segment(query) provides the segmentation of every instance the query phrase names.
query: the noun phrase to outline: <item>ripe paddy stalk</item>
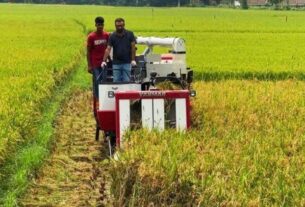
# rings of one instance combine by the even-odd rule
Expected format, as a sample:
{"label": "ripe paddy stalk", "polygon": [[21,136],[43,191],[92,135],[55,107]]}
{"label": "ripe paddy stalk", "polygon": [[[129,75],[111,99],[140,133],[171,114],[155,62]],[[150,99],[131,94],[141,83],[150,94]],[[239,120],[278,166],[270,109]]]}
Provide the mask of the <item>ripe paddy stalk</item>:
{"label": "ripe paddy stalk", "polygon": [[[81,29],[70,19],[62,18],[51,13],[49,9],[43,8],[38,12],[34,6],[31,10],[27,6],[9,5],[1,5],[0,30],[2,31],[0,41],[1,46],[0,51],[0,100],[0,124],[1,128],[0,135],[0,166],[7,159],[10,154],[15,152],[16,148],[20,145],[29,141],[37,132],[37,123],[41,116],[41,111],[44,101],[52,97],[52,92],[74,67],[79,60],[81,53],[83,34]],[[49,13],[49,16],[45,16],[45,12]],[[20,35],[22,27],[22,39]]]}
{"label": "ripe paddy stalk", "polygon": [[[129,141],[126,147],[120,154],[120,159],[110,166],[110,172],[115,174],[112,181],[114,194],[127,199],[123,201],[128,204],[131,198],[135,205],[147,205],[152,202],[156,205],[186,205],[196,204],[203,206],[219,205],[238,206],[276,206],[280,205],[297,206],[304,204],[303,169],[299,166],[304,166],[304,143],[305,138],[304,131],[305,103],[303,99],[304,89],[304,82],[290,80],[277,82],[239,81],[197,82],[194,86],[198,94],[193,103],[193,122],[196,126],[185,134],[168,131],[163,133],[142,131],[132,133],[128,135]],[[121,194],[115,190],[119,184],[118,180],[129,183],[128,188],[134,194]],[[132,174],[132,180],[124,173],[129,168],[129,175]]]}

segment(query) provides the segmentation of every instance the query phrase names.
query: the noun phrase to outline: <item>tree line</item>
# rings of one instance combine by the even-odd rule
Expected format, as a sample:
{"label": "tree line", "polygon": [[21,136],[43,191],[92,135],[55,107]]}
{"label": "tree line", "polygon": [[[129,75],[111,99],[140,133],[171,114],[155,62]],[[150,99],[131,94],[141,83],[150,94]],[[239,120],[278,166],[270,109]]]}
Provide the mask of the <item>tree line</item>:
{"label": "tree line", "polygon": [[[234,5],[234,0],[0,0],[0,2],[21,3],[27,3],[50,4],[89,4],[102,5],[125,6],[152,6],[156,7],[177,6],[216,6],[220,4],[229,5]],[[284,0],[269,0],[265,1],[271,5],[277,5]],[[241,7],[244,9],[248,8],[247,0],[236,0],[241,3]],[[290,1],[286,0],[288,2]]]}
{"label": "tree line", "polygon": [[55,4],[89,4],[106,5],[127,6],[154,6],[158,7],[169,6],[196,6],[213,5],[217,5],[221,3],[226,4],[233,4],[234,0],[0,0],[0,2],[22,3],[26,3]]}
{"label": "tree line", "polygon": [[188,5],[193,2],[191,1],[193,0],[0,0],[0,2],[22,3],[53,3],[58,4],[56,3],[69,4],[92,4],[111,5],[132,6],[176,6],[179,4],[182,6]]}

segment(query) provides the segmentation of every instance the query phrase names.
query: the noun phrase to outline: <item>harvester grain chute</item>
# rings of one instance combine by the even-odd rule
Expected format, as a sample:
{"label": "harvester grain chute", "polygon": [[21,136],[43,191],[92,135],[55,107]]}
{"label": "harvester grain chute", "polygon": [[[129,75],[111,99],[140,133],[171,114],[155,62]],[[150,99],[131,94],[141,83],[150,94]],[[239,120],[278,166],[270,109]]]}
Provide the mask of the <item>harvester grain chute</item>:
{"label": "harvester grain chute", "polygon": [[[123,146],[124,138],[124,133],[126,130],[142,128],[163,130],[167,128],[175,128],[182,131],[187,130],[190,126],[190,97],[196,95],[195,91],[191,90],[191,84],[193,80],[193,72],[186,64],[186,54],[185,43],[183,39],[179,38],[138,37],[136,40],[137,45],[145,45],[146,48],[141,55],[136,56],[137,67],[132,68],[130,82],[126,82],[114,83],[112,76],[112,66],[111,61],[107,63],[107,68],[105,68],[102,76],[99,80],[99,98],[94,100],[94,113],[97,121],[96,136],[97,140],[99,137],[99,132],[103,131],[109,144],[110,155],[112,154],[114,145],[118,147]],[[167,47],[171,49],[168,54],[155,54],[153,50],[155,46]]]}

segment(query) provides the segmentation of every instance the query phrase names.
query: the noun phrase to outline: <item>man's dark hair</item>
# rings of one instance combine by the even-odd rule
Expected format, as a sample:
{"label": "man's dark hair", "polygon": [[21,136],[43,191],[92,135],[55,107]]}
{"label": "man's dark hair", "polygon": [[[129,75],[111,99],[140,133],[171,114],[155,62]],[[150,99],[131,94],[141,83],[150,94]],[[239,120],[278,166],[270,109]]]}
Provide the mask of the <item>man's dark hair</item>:
{"label": "man's dark hair", "polygon": [[126,21],[122,18],[116,18],[115,21],[115,23],[120,22],[126,23],[124,22]]}
{"label": "man's dark hair", "polygon": [[104,24],[104,18],[99,16],[100,17],[96,17],[95,19],[95,23],[98,24]]}

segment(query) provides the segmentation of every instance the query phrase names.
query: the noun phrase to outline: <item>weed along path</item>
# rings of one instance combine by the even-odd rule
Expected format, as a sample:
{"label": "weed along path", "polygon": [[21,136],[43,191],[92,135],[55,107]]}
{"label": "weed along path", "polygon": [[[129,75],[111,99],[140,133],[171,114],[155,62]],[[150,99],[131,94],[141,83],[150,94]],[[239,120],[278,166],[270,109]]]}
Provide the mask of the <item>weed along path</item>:
{"label": "weed along path", "polygon": [[75,207],[80,206],[105,206],[106,198],[104,178],[103,171],[99,164],[103,159],[107,159],[107,154],[103,140],[97,142],[94,138],[95,124],[91,109],[91,93],[78,91],[74,93],[70,100],[64,104],[61,112],[56,122],[56,129],[54,149],[52,155],[39,172],[36,178],[31,184],[26,194],[20,201],[21,206],[71,206]]}

